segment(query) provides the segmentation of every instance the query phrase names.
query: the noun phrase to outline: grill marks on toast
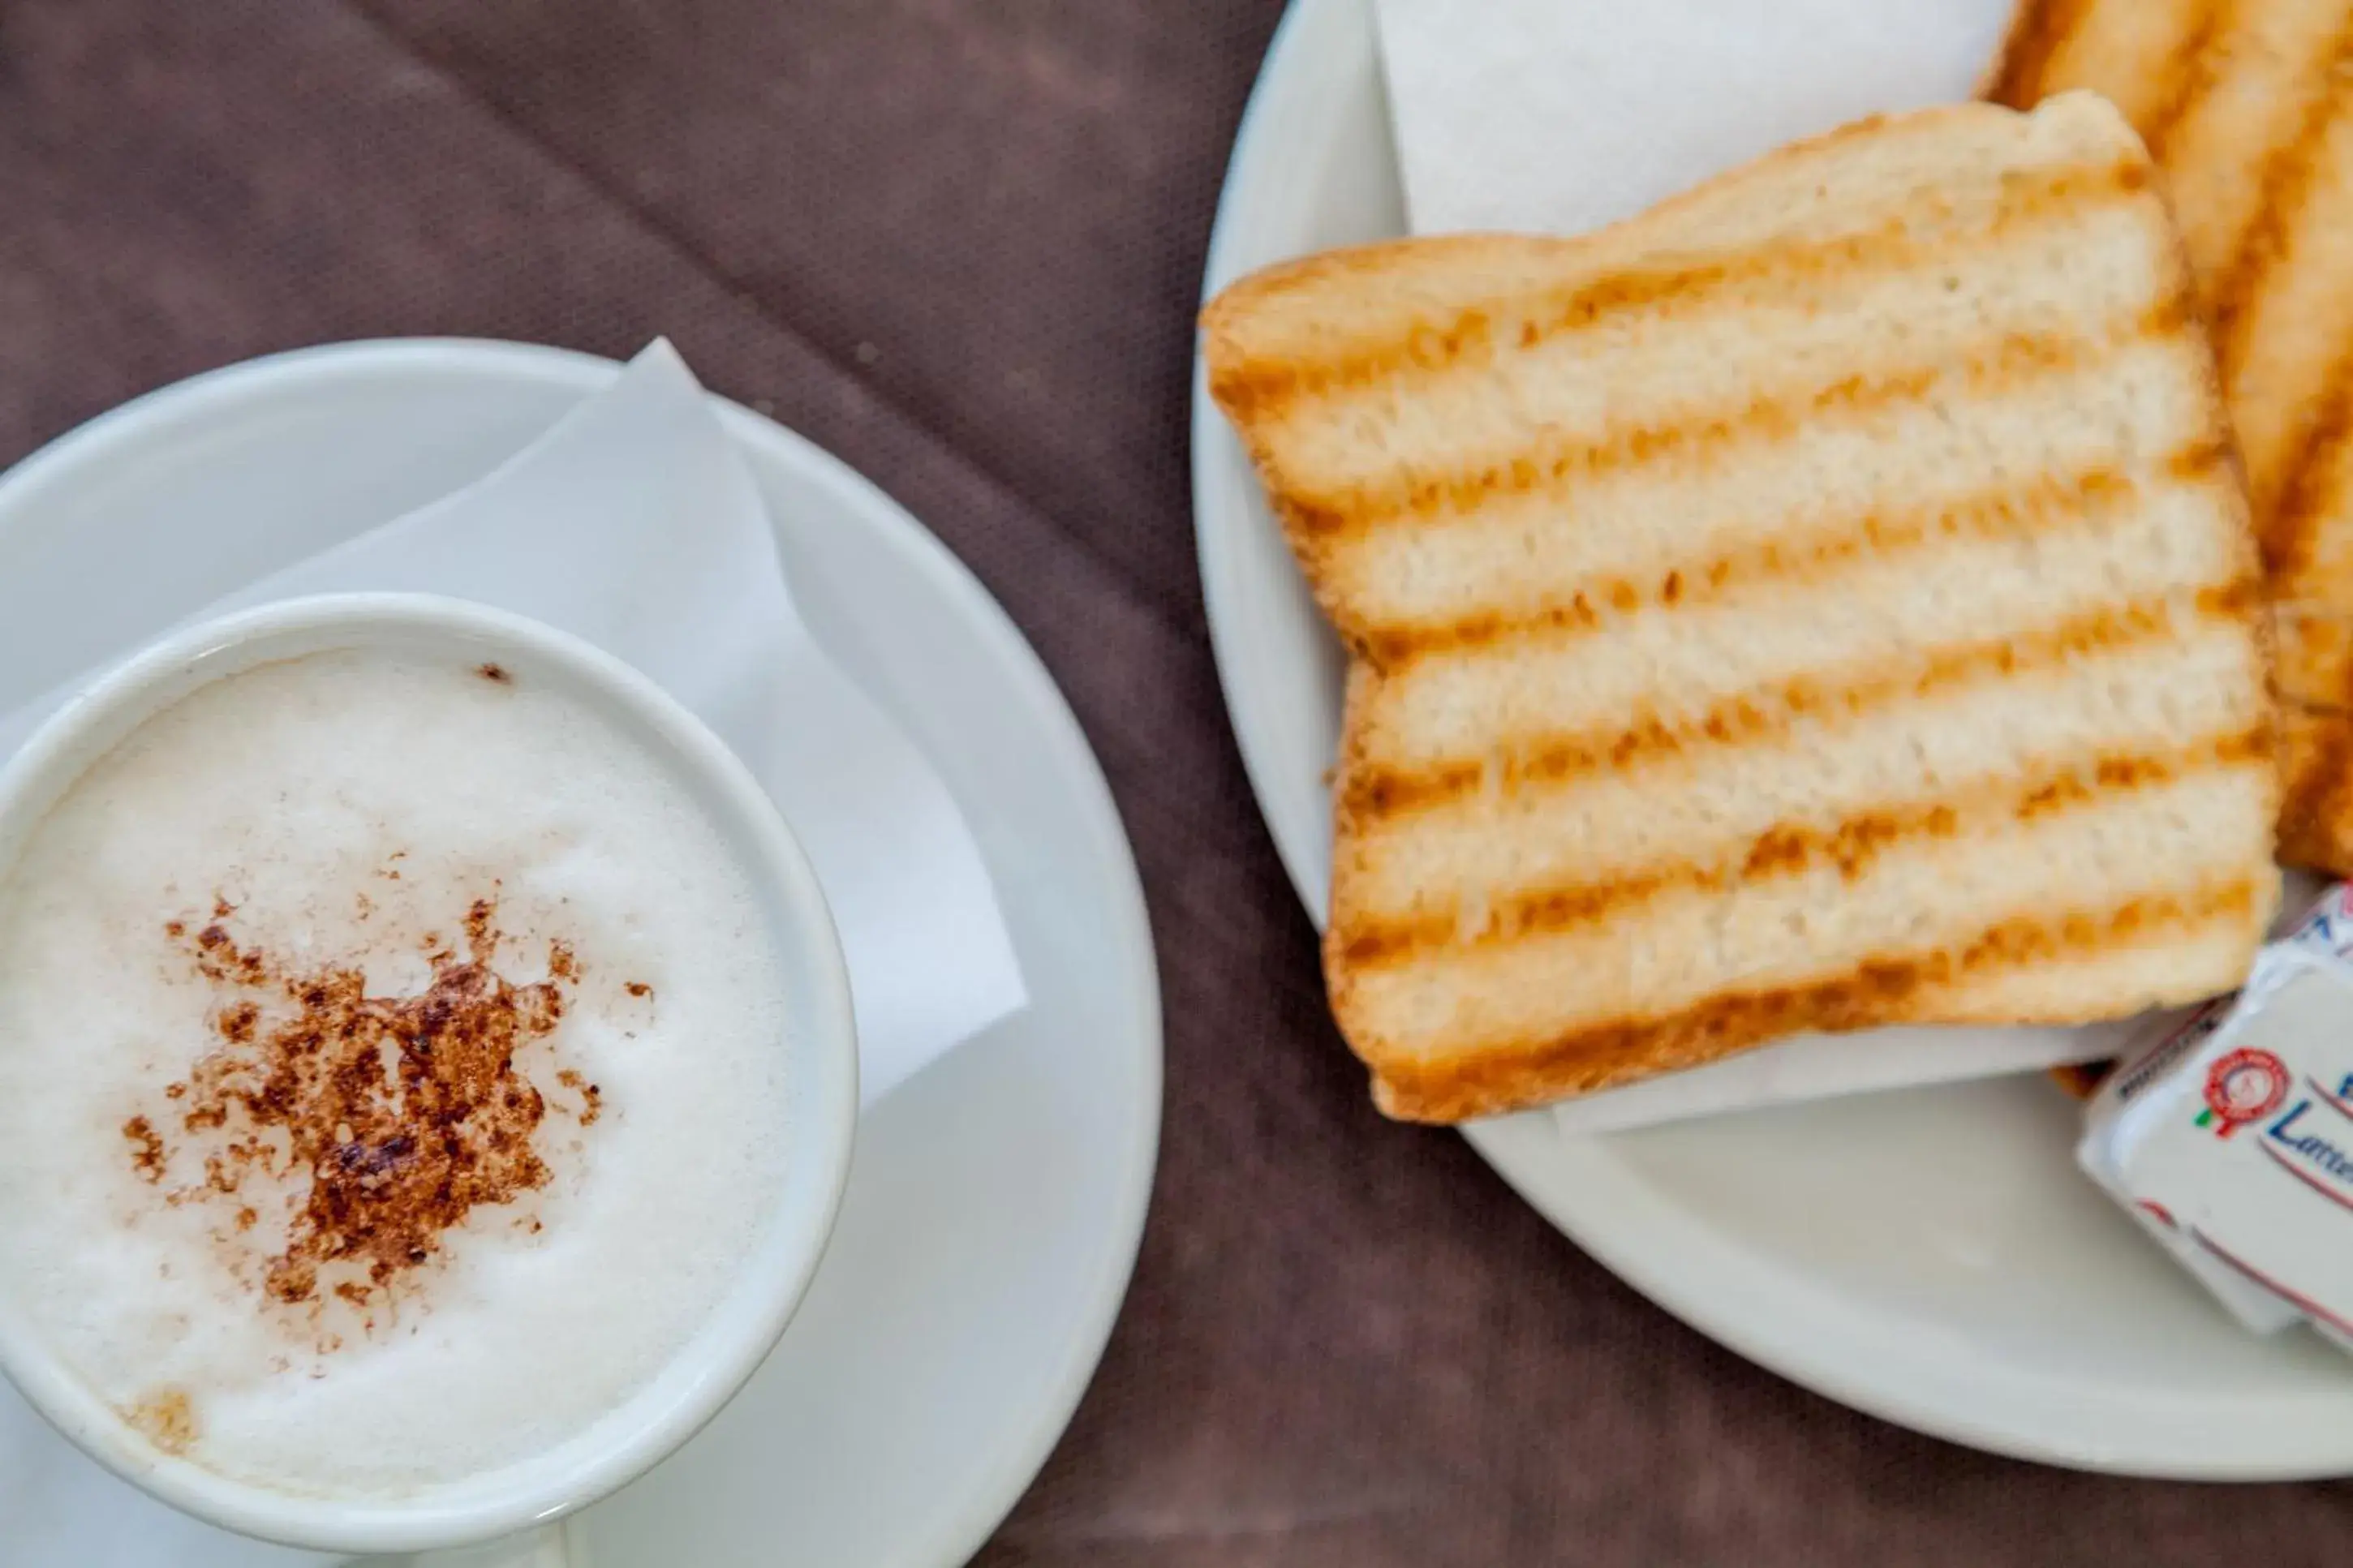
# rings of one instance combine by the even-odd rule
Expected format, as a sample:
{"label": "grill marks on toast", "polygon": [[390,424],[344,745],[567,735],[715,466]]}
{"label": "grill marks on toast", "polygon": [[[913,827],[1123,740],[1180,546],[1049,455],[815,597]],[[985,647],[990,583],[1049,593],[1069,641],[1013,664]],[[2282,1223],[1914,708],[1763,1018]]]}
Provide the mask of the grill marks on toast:
{"label": "grill marks on toast", "polygon": [[[1913,552],[1937,542],[1963,540],[1983,542],[2032,538],[2067,521],[2096,521],[2127,511],[2139,491],[2112,461],[2085,464],[2070,473],[1998,482],[1971,493],[1905,509],[1883,506],[1830,523],[1809,537],[1760,539],[1705,559],[1682,563],[1641,582],[1619,575],[1577,585],[1531,612],[1484,611],[1435,622],[1392,620],[1371,624],[1358,633],[1360,650],[1392,672],[1421,658],[1471,651],[1517,637],[1574,636],[1601,629],[1613,618],[1650,609],[1695,605],[1746,588],[1819,586],[1842,567],[1862,559]],[[2229,463],[2229,449],[2219,440],[2200,437],[2175,450],[2162,466],[2170,481],[2194,485],[2211,480]]]}
{"label": "grill marks on toast", "polygon": [[[2275,581],[2289,582],[2309,563],[2316,551],[2316,535],[2333,512],[2343,507],[2347,499],[2334,482],[2336,467],[2353,431],[2353,344],[2339,362],[2284,467],[2275,505],[2256,517],[2257,533],[2265,566]],[[2353,604],[2338,604],[2334,608],[2353,614]]]}
{"label": "grill marks on toast", "polygon": [[[2283,616],[2353,617],[2353,307],[2343,295],[2353,220],[2353,7],[2324,3],[2205,4],[2159,16],[2142,0],[2024,0],[1990,97],[2023,109],[2054,90],[2088,86],[2125,104],[2169,181],[2217,343],[2222,385],[2243,447],[2257,537]],[[2353,717],[2322,717],[2347,699],[2304,689],[2336,678],[2286,658],[2280,667],[2282,698],[2301,710],[2298,743],[2282,747],[2288,783],[2278,846],[2284,860],[2353,873],[2353,791],[2332,782],[2353,764]],[[2165,82],[2153,79],[2148,47],[2162,38],[2169,52]],[[2282,638],[2292,649],[2300,630],[2284,618]]]}
{"label": "grill marks on toast", "polygon": [[1991,100],[2015,108],[2029,108],[2049,90],[2042,79],[2058,54],[2081,29],[2093,10],[2094,0],[2051,0],[2029,6],[2018,18],[1987,95]]}
{"label": "grill marks on toast", "polygon": [[2303,80],[2304,104],[2293,134],[2263,157],[2259,183],[2260,195],[2253,219],[2240,238],[2228,266],[2211,280],[2207,295],[2225,388],[2235,384],[2246,353],[2245,320],[2249,306],[2273,269],[2291,260],[2295,226],[2312,195],[2321,149],[2334,123],[2353,100],[2353,12],[2346,20]]}
{"label": "grill marks on toast", "polygon": [[1398,918],[1372,918],[1335,930],[1331,939],[1352,965],[1362,968],[1411,962],[1440,948],[1493,945],[1609,918],[1670,889],[1725,891],[1756,880],[1832,868],[1850,883],[1862,876],[1888,850],[1909,840],[1962,838],[2053,813],[2105,806],[2110,796],[2172,783],[2200,772],[2270,763],[2274,742],[2269,725],[2260,724],[2186,745],[2131,750],[1999,774],[1933,800],[1883,805],[1825,826],[1796,821],[1778,824],[1722,857],[1706,862],[1679,860],[1595,881],[1520,889],[1488,904],[1476,929],[1468,929],[1459,905]]}
{"label": "grill marks on toast", "polygon": [[1797,984],[1723,992],[1677,1010],[1583,1025],[1546,1038],[1457,1057],[1384,1059],[1377,1068],[1376,1096],[1385,1112],[1406,1119],[1451,1122],[1525,1105],[1532,1084],[1550,1097],[1588,1092],[1661,1071],[1701,1063],[1800,1028],[1854,1029],[1914,1016],[1919,998],[2001,971],[2090,957],[2130,945],[2238,925],[2258,919],[2272,897],[2267,884],[2248,877],[2221,877],[2179,890],[2137,894],[2104,908],[2055,916],[2020,914],[1993,922],[1962,942],[1873,954],[1835,974]]}
{"label": "grill marks on toast", "polygon": [[1825,420],[1862,418],[1878,411],[1938,397],[1989,400],[2036,378],[2064,378],[2091,372],[2135,343],[2173,339],[2190,326],[2192,307],[2185,297],[2168,295],[2118,320],[2084,329],[2005,331],[1964,356],[1935,352],[1914,363],[1886,364],[1757,393],[1738,404],[1604,428],[1526,437],[1516,451],[1465,468],[1426,472],[1397,463],[1330,490],[1287,489],[1275,499],[1285,527],[1311,551],[1328,551],[1352,535],[1398,523],[1425,526],[1466,515],[1502,494],[1561,493],[1578,484],[1656,465],[1722,461],[1746,445],[1784,442]]}
{"label": "grill marks on toast", "polygon": [[1293,400],[1325,397],[1406,374],[1429,374],[1491,362],[1501,348],[1526,349],[1624,318],[1669,319],[1729,304],[1749,305],[1811,297],[1867,274],[1903,272],[1972,249],[1993,248],[2023,229],[2061,218],[2078,222],[2087,205],[2121,202],[2147,188],[2149,169],[2137,161],[2036,168],[2004,186],[1964,236],[1943,232],[1971,213],[1953,193],[1931,186],[1872,227],[1824,239],[1791,239],[1708,260],[1608,271],[1528,293],[1502,294],[1389,338],[1342,346],[1327,357],[1242,357],[1215,375],[1212,395],[1239,419],[1274,419]]}
{"label": "grill marks on toast", "polygon": [[2096,0],[2025,0],[2015,15],[2001,57],[1983,92],[1992,101],[2024,110],[2082,75],[2078,62],[2086,56],[2119,63],[2111,95],[2140,131],[2153,156],[2164,145],[2174,128],[2188,120],[2215,80],[2206,58],[2215,40],[2229,34],[2241,5],[2232,0],[2129,0],[2129,16]]}
{"label": "grill marks on toast", "polygon": [[[2200,0],[2173,46],[2154,90],[2152,105],[2138,125],[2151,157],[2160,163],[2175,127],[2182,122],[2217,79],[2207,55],[2215,39],[2227,34],[2235,7],[2226,0]],[[2088,0],[2082,0],[2082,8],[2088,9]]]}
{"label": "grill marks on toast", "polygon": [[[1355,819],[1370,820],[1461,798],[1486,788],[1505,791],[1615,770],[1704,747],[1735,748],[1785,735],[1801,721],[1837,722],[1976,680],[2000,680],[2067,664],[2092,654],[2173,641],[2189,633],[2180,607],[2168,595],[2119,605],[2101,605],[2041,629],[1932,650],[1912,667],[1893,670],[1878,667],[1808,675],[1738,694],[1686,721],[1646,716],[1627,726],[1578,733],[1498,738],[1504,755],[1423,760],[1409,767],[1371,763],[1345,769],[1340,807]],[[2261,584],[2250,580],[2209,588],[2188,597],[2188,620],[2242,621],[2260,600]]]}

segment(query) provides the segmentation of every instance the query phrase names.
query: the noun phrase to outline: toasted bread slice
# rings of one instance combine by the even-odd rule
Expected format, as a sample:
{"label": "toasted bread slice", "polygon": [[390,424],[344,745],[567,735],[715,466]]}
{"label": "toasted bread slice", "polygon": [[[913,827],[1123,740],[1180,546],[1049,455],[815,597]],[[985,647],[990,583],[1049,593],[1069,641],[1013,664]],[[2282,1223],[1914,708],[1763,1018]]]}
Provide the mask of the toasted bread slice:
{"label": "toasted bread slice", "polygon": [[2227,404],[2243,452],[2253,515],[2274,594],[2283,603],[2282,701],[2303,713],[2287,762],[2295,821],[2282,823],[2280,852],[2293,863],[2353,875],[2353,786],[2303,773],[2353,764],[2353,668],[2342,658],[2298,661],[2297,651],[2353,639],[2353,6],[2343,0],[2268,0],[2260,5],[2211,0],[2024,0],[1989,89],[1996,100],[2022,109],[2061,89],[2094,89],[2120,105],[2162,166],[2215,342]]}
{"label": "toasted bread slice", "polygon": [[2270,858],[2277,789],[2255,547],[2181,253],[2138,140],[2106,103],[2076,94],[2029,116],[1975,104],[1867,123],[1781,152],[1620,226],[1576,240],[1469,237],[1379,245],[1276,268],[1226,290],[1204,314],[1209,389],[1242,437],[1317,595],[1350,648],[1326,971],[1336,1016],[1391,1115],[1443,1121],[1518,1108],[1702,1062],[1788,1031],[1914,1021],[2081,1021],[2211,994],[2242,981],[2277,898]]}

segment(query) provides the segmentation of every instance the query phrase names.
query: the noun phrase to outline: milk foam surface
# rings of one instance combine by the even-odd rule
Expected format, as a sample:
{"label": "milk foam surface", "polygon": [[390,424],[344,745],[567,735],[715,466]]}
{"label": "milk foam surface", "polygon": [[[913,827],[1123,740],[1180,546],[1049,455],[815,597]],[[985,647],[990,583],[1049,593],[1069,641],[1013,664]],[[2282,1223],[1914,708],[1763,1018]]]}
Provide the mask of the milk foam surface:
{"label": "milk foam surface", "polygon": [[[628,735],[567,693],[417,656],[345,651],[268,666],[206,686],[147,723],[87,773],[37,829],[0,889],[0,1287],[69,1367],[116,1409],[217,1473],[298,1492],[383,1497],[504,1467],[584,1429],[659,1372],[727,1291],[774,1209],[785,1171],[784,1002],[773,938],[748,879],[684,784]],[[204,1189],[203,1141],[164,1092],[218,1046],[222,995],[165,928],[209,923],[219,900],[232,937],[298,967],[362,967],[369,996],[415,997],[433,978],[430,937],[450,944],[475,899],[495,900],[498,973],[519,987],[548,980],[554,942],[568,948],[577,971],[562,1020],[513,1058],[549,1107],[534,1135],[548,1179],[513,1202],[476,1205],[429,1259],[359,1300],[280,1304],[259,1287],[259,1263],[287,1243],[290,1212],[266,1181],[229,1196]],[[125,1122],[144,1113],[174,1154],[164,1180],[143,1177]]]}

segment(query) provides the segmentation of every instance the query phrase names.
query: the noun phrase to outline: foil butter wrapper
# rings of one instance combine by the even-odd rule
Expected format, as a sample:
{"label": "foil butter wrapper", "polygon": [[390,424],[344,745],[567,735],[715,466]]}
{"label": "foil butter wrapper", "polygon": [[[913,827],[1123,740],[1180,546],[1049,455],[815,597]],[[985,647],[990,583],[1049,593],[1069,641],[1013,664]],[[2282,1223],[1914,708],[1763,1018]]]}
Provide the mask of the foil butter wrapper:
{"label": "foil butter wrapper", "polygon": [[2341,883],[2331,888],[2294,929],[2262,950],[2243,988],[2167,1022],[2114,1073],[2087,1104],[2080,1165],[2249,1329],[2268,1334],[2303,1321],[2353,1352],[2353,897]]}

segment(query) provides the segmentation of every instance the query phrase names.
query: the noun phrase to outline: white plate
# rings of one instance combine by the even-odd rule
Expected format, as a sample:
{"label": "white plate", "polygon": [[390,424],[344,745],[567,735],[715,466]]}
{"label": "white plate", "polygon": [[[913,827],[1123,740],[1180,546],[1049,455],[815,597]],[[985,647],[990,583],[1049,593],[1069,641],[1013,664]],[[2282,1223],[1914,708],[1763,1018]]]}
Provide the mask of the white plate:
{"label": "white plate", "polygon": [[[1870,1096],[1600,1138],[1567,1138],[1540,1112],[1467,1128],[1472,1145],[1554,1224],[1659,1304],[1730,1347],[1820,1393],[1922,1430],[1998,1451],[2080,1467],[2205,1478],[2284,1478],[2353,1471],[2353,1364],[2301,1333],[2265,1342],[2239,1331],[2075,1173],[2069,1157],[2075,1110],[2038,1077]],[[1229,707],[1258,800],[1303,901],[1321,920],[1329,863],[1328,768],[1338,729],[1339,653],[1320,623],[1240,450],[1211,405],[1196,370],[1194,492],[1206,599]],[[1402,210],[1367,0],[1295,0],[1267,59],[1235,150],[1209,254],[1208,290],[1261,265],[1317,249],[1403,233]]]}
{"label": "white plate", "polygon": [[[1065,1425],[1099,1357],[1134,1264],[1156,1152],[1162,1061],[1156,975],[1134,863],[1097,763],[1047,672],[978,583],[902,509],[821,449],[744,409],[722,405],[776,521],[797,594],[822,643],[929,752],[965,809],[994,874],[1033,995],[1030,1009],[919,1075],[865,1118],[838,1228],[809,1296],[776,1352],[727,1411],[669,1463],[575,1521],[580,1557],[596,1568],[821,1563],[927,1567],[968,1558],[1025,1489]],[[548,349],[473,342],[414,342],[329,347],[255,362],[164,389],[69,435],[0,479],[0,663],[33,673],[18,684],[39,689],[226,591],[471,480],[616,373],[609,362]],[[153,1507],[102,1476],[89,1506]],[[0,1420],[31,1419],[0,1385]]]}

